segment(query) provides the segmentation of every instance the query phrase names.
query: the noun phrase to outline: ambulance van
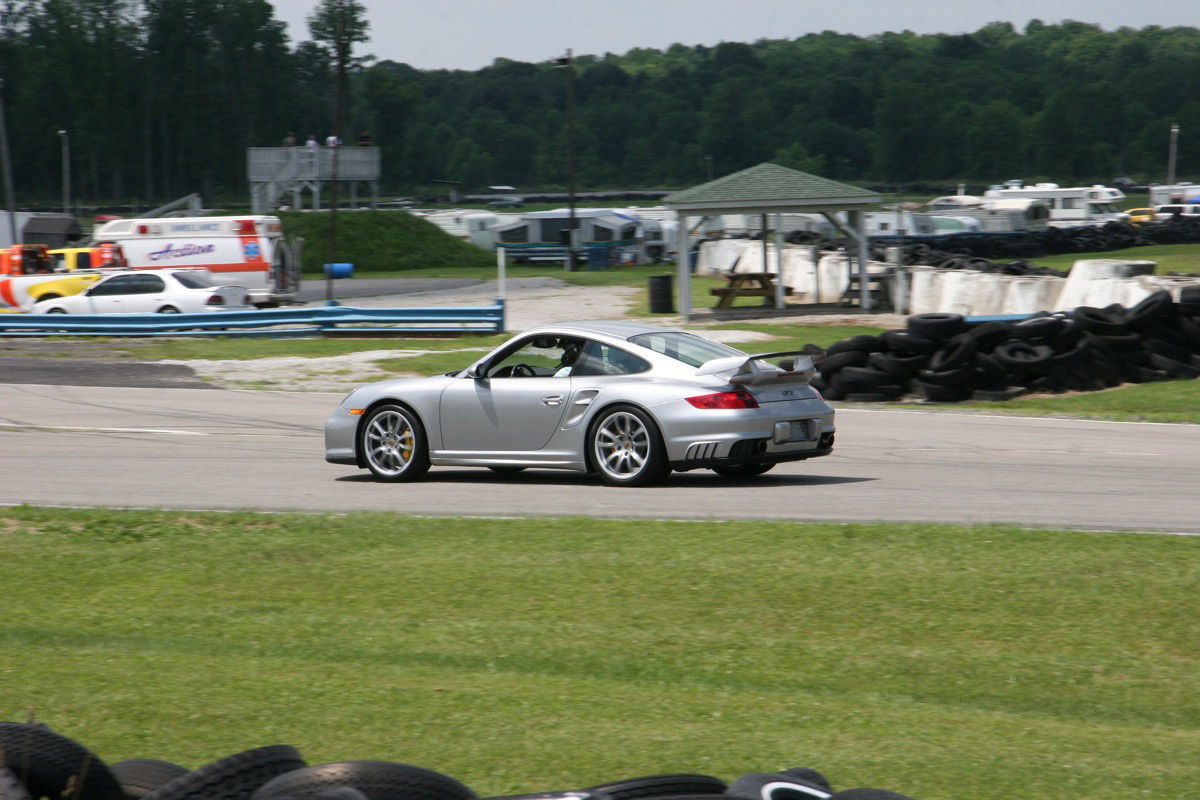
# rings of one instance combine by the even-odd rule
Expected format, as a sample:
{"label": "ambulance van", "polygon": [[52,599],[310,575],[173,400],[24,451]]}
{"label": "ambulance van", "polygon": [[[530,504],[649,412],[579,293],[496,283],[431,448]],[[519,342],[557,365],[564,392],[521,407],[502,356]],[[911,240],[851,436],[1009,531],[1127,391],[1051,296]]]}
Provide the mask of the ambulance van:
{"label": "ambulance van", "polygon": [[300,282],[298,266],[283,238],[281,222],[277,216],[230,216],[127,219],[106,222],[96,228],[92,236],[92,244],[115,244],[121,246],[128,268],[139,270],[185,267],[206,268],[218,282],[243,286],[248,288],[252,303],[261,308],[296,302]]}

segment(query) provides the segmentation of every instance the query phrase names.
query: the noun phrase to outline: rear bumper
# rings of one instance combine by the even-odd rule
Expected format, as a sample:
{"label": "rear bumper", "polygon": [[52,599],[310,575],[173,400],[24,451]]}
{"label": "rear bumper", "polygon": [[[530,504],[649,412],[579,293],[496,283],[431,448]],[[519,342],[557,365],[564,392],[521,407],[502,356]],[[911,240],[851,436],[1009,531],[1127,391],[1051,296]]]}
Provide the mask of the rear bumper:
{"label": "rear bumper", "polygon": [[832,430],[821,435],[815,447],[803,450],[771,451],[768,439],[750,440],[743,440],[745,447],[735,449],[737,453],[721,457],[706,457],[686,459],[671,462],[671,468],[675,471],[684,471],[750,464],[768,463],[775,464],[809,459],[832,454],[835,435]]}

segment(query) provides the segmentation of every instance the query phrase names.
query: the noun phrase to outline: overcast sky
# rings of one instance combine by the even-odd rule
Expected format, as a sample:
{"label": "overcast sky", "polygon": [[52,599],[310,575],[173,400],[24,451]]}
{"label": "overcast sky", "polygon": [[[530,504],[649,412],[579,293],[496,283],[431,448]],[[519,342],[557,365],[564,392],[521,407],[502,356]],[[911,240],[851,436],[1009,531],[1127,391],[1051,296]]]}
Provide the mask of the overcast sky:
{"label": "overcast sky", "polygon": [[[781,39],[827,30],[864,36],[890,31],[909,30],[919,33],[969,33],[992,21],[1010,21],[1020,31],[1031,18],[1053,23],[1068,19],[1098,24],[1108,31],[1124,26],[1139,28],[1150,25],[1200,27],[1200,3],[1196,0],[1156,3],[1133,0],[826,0],[439,0],[363,0],[370,16],[371,43],[355,52],[408,64],[419,69],[480,69],[499,57],[535,63],[552,59],[571,49],[576,55],[612,53],[622,54],[635,47],[664,49],[673,43],[714,45],[722,41],[752,42],[760,38]],[[277,18],[287,23],[293,43],[308,39],[306,19],[318,0],[272,0]]]}

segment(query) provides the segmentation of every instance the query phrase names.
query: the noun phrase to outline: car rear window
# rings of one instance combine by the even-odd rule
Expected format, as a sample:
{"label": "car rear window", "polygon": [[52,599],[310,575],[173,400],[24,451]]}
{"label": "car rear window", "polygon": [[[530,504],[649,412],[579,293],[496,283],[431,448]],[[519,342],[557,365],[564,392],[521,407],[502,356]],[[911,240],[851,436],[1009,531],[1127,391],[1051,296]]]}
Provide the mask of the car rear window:
{"label": "car rear window", "polygon": [[745,355],[742,351],[692,334],[681,332],[668,331],[642,334],[637,335],[628,339],[633,343],[678,360],[693,367],[697,367],[713,359]]}
{"label": "car rear window", "polygon": [[188,288],[197,289],[211,288],[214,285],[202,274],[183,272],[175,272],[173,275],[179,283]]}

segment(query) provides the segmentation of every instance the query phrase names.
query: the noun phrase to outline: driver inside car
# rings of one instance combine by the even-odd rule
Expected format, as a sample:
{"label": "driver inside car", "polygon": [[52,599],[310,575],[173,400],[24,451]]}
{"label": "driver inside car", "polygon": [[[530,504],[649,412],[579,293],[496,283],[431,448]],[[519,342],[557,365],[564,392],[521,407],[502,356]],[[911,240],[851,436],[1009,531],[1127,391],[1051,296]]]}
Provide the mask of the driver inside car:
{"label": "driver inside car", "polygon": [[553,377],[566,377],[570,375],[572,368],[577,360],[582,349],[582,342],[575,340],[563,338],[559,342],[559,347],[561,347],[563,352],[560,358],[560,363],[557,369],[553,374]]}

